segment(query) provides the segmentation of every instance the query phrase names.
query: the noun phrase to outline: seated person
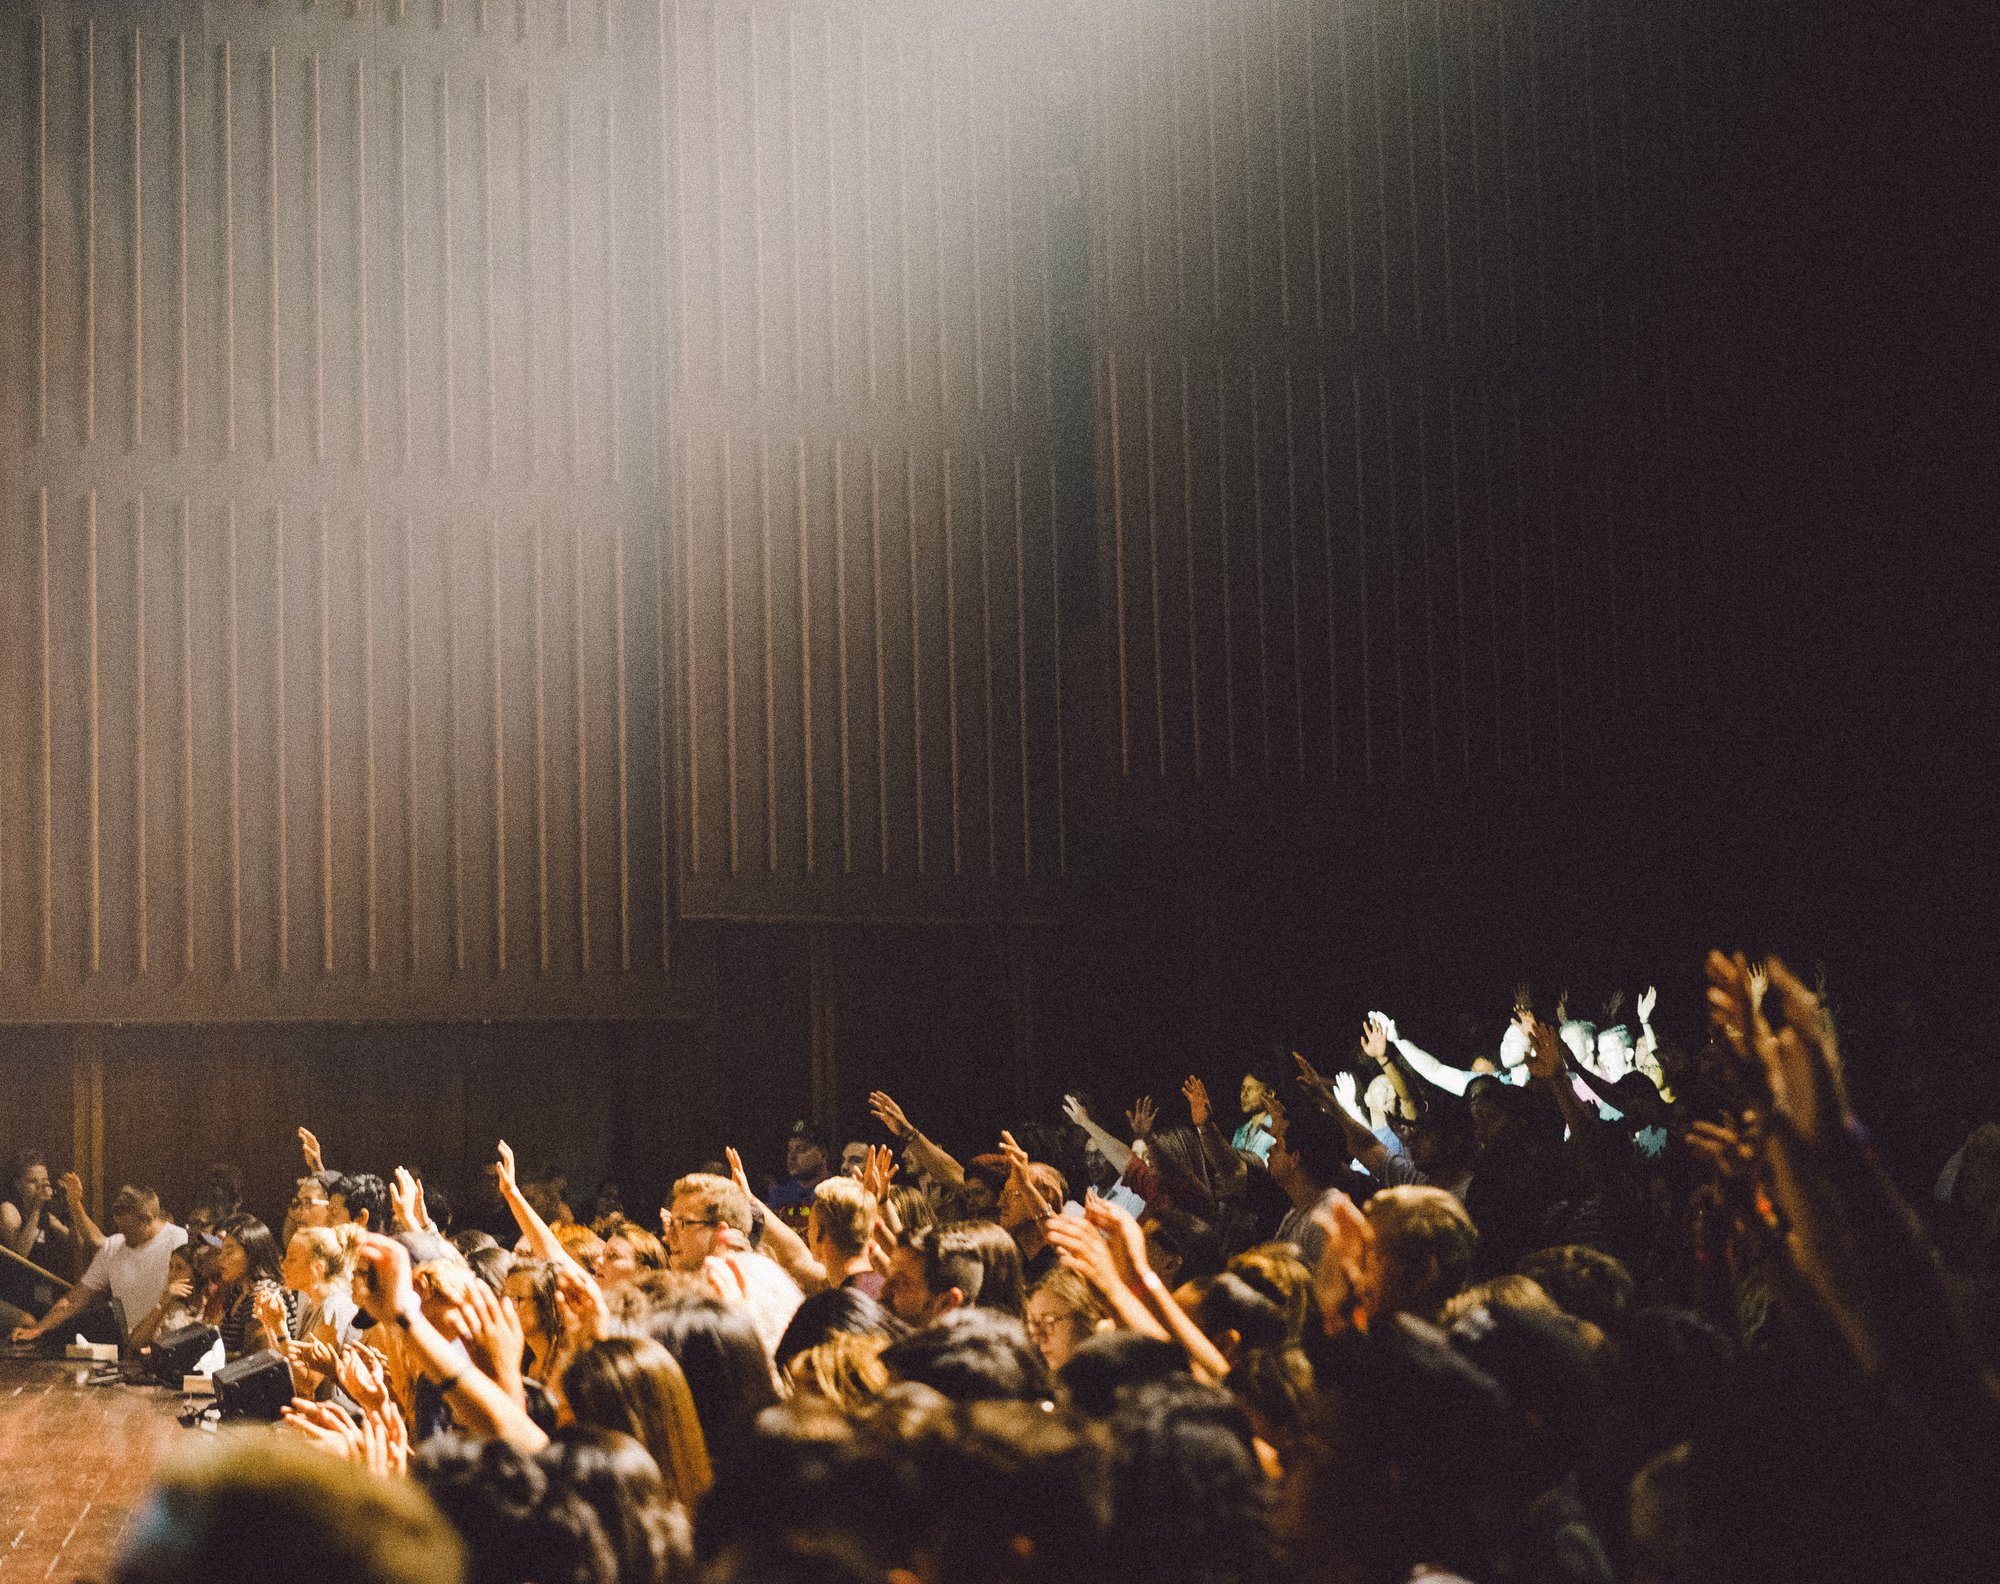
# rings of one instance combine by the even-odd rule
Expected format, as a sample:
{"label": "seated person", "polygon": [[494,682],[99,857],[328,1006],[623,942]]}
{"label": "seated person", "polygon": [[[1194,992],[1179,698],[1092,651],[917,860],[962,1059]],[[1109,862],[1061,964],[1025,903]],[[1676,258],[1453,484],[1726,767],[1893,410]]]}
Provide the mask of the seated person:
{"label": "seated person", "polygon": [[156,1192],[127,1185],[114,1198],[110,1212],[115,1232],[105,1242],[76,1286],[37,1322],[15,1327],[11,1339],[26,1343],[60,1331],[71,1320],[108,1294],[118,1300],[127,1316],[147,1316],[158,1304],[167,1287],[172,1252],[186,1243],[187,1233],[164,1218]]}

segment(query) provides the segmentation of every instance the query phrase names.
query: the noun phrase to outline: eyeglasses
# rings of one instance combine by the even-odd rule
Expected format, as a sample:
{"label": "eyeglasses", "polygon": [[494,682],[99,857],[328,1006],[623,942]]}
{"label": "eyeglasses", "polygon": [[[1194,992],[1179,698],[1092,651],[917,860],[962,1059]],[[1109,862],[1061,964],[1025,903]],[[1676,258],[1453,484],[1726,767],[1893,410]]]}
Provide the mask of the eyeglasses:
{"label": "eyeglasses", "polygon": [[291,1205],[297,1208],[308,1208],[326,1205],[330,1203],[330,1199],[323,1197],[314,1198],[301,1194],[293,1197]]}
{"label": "eyeglasses", "polygon": [[670,1211],[663,1215],[663,1224],[666,1231],[670,1233],[678,1229],[691,1228],[712,1228],[723,1224],[719,1218],[692,1219],[675,1217]]}

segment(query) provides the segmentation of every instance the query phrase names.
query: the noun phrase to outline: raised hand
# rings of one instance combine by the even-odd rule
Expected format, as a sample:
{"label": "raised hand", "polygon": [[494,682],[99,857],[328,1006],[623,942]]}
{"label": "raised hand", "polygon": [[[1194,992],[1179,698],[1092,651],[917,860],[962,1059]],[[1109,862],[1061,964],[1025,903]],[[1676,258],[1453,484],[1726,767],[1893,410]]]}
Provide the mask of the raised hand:
{"label": "raised hand", "polygon": [[733,1146],[725,1146],[725,1157],[731,1173],[732,1179],[753,1204],[758,1202],[758,1197],[752,1188],[739,1153]]}
{"label": "raised hand", "polygon": [[510,1199],[519,1193],[514,1152],[503,1138],[496,1145],[498,1169],[497,1180],[500,1191]]}
{"label": "raised hand", "polygon": [[405,1167],[398,1165],[394,1169],[389,1187],[392,1210],[396,1223],[402,1230],[411,1231],[428,1229],[421,1206],[421,1189],[416,1178]]}
{"label": "raised hand", "polygon": [[1025,1148],[1019,1145],[1010,1132],[1003,1130],[999,1137],[1002,1154],[1007,1163],[1010,1176],[1019,1176],[1025,1181],[1027,1169],[1031,1162]]}
{"label": "raised hand", "polygon": [[1328,1082],[1318,1071],[1311,1061],[1300,1052],[1294,1051],[1292,1055],[1297,1068],[1300,1084],[1307,1089],[1321,1093],[1329,1092],[1330,1086]]}
{"label": "raised hand", "polygon": [[526,1403],[522,1375],[522,1361],[525,1350],[524,1328],[513,1300],[494,1293],[483,1280],[468,1281],[453,1311],[453,1328],[462,1339],[474,1363],[518,1402]]}
{"label": "raised hand", "polygon": [[1386,1060],[1388,1045],[1391,1035],[1391,1025],[1380,1013],[1370,1015],[1364,1023],[1361,1036],[1361,1050],[1366,1057],[1379,1065]]}
{"label": "raised hand", "polygon": [[326,1340],[318,1338],[303,1338],[288,1341],[282,1350],[288,1362],[298,1368],[324,1377],[335,1378],[340,1356]]}
{"label": "raised hand", "polygon": [[1105,1238],[1094,1226],[1080,1222],[1072,1217],[1058,1216],[1050,1219],[1045,1229],[1049,1243],[1056,1249],[1061,1263],[1075,1272],[1108,1300],[1125,1285]]}
{"label": "raised hand", "polygon": [[881,1204],[885,1200],[898,1168],[894,1150],[886,1146],[870,1146],[867,1163],[864,1167],[861,1179],[864,1189]]}
{"label": "raised hand", "polygon": [[297,1135],[302,1151],[305,1166],[308,1173],[316,1174],[325,1170],[321,1146],[315,1134],[308,1127],[300,1126],[297,1130]]}
{"label": "raised hand", "polygon": [[1212,1113],[1208,1093],[1202,1078],[1190,1075],[1183,1084],[1182,1091],[1189,1104],[1192,1125],[1198,1129],[1206,1125]]}
{"label": "raised hand", "polygon": [[886,1131],[899,1140],[907,1140],[916,1130],[900,1106],[886,1092],[876,1091],[869,1094],[868,1103],[871,1112]]}
{"label": "raised hand", "polygon": [[363,1232],[357,1244],[354,1296],[358,1305],[380,1324],[393,1324],[400,1315],[406,1319],[419,1313],[419,1303],[414,1290],[408,1253],[399,1242],[379,1234]]}
{"label": "raised hand", "polygon": [[613,1333],[614,1321],[597,1280],[575,1267],[559,1265],[555,1269],[557,1306],[567,1333],[593,1341],[605,1340]]}
{"label": "raised hand", "polygon": [[73,1211],[82,1204],[84,1193],[83,1181],[77,1172],[71,1170],[63,1173],[59,1179],[57,1185],[66,1203]]}
{"label": "raised hand", "polygon": [[1532,991],[1528,981],[1523,980],[1516,984],[1513,1000],[1513,1011],[1517,1013],[1532,1008]]}
{"label": "raised hand", "polygon": [[1154,1104],[1150,1096],[1141,1096],[1135,1102],[1133,1107],[1126,1112],[1126,1118],[1135,1139],[1143,1139],[1151,1134],[1156,1118]]}
{"label": "raised hand", "polygon": [[1624,989],[1615,987],[1608,997],[1603,1007],[1603,1023],[1608,1026],[1613,1023],[1624,1003]]}
{"label": "raised hand", "polygon": [[1642,1026],[1650,1024],[1651,1015],[1657,1003],[1657,989],[1649,985],[1639,996],[1636,1005],[1637,1016]]}
{"label": "raised hand", "polygon": [[1321,1257],[1314,1274],[1314,1288],[1327,1333],[1335,1335],[1362,1322],[1367,1306],[1373,1261],[1374,1234],[1370,1222],[1345,1194],[1335,1194],[1313,1211],[1313,1218],[1327,1233]]}
{"label": "raised hand", "polygon": [[1344,1070],[1336,1075],[1333,1084],[1333,1090],[1336,1100],[1345,1110],[1356,1115],[1360,1114],[1360,1107],[1358,1087],[1355,1077],[1352,1073]]}
{"label": "raised hand", "polygon": [[257,1323],[268,1336],[281,1343],[289,1338],[289,1317],[282,1295],[282,1289],[270,1282],[258,1283],[253,1294],[253,1314]]}
{"label": "raised hand", "polygon": [[1553,1082],[1560,1080],[1564,1065],[1564,1047],[1559,1035],[1554,1027],[1533,1017],[1533,1013],[1525,1011],[1519,1015],[1520,1025],[1529,1038],[1529,1047],[1525,1060],[1530,1076],[1539,1080]]}
{"label": "raised hand", "polygon": [[1067,1094],[1063,1098],[1062,1105],[1065,1116],[1075,1126],[1086,1129],[1091,1126],[1091,1118],[1086,1108],[1076,1096]]}
{"label": "raised hand", "polygon": [[1747,982],[1750,1003],[1753,1013],[1760,1011],[1769,985],[1769,978],[1766,962],[1753,962],[1748,965],[1748,977]]}
{"label": "raised hand", "polygon": [[1740,953],[1732,959],[1712,951],[1707,960],[1711,1017],[1725,1041],[1740,1059],[1760,1072],[1771,1095],[1775,1113],[1805,1144],[1824,1144],[1850,1117],[1834,1030],[1817,997],[1775,956],[1760,967],[1767,990],[1776,992],[1775,1008],[1783,1022],[1775,1028],[1765,1014],[1766,996],[1755,989],[1756,972]]}
{"label": "raised hand", "polygon": [[1570,1020],[1568,1014],[1568,991],[1565,989],[1559,993],[1556,1009],[1555,1022],[1558,1027]]}
{"label": "raised hand", "polygon": [[1085,1199],[1085,1220],[1101,1233],[1119,1277],[1130,1287],[1139,1288],[1151,1270],[1143,1230],[1130,1213],[1091,1192]]}

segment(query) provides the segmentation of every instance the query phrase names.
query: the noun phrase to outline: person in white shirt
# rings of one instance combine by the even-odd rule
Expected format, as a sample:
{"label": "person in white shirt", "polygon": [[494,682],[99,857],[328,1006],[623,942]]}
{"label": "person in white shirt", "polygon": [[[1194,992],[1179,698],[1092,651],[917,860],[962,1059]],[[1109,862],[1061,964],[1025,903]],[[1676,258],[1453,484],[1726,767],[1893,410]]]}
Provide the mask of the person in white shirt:
{"label": "person in white shirt", "polygon": [[164,1219],[156,1192],[127,1185],[121,1188],[110,1207],[115,1233],[103,1243],[81,1280],[36,1323],[17,1326],[11,1334],[14,1342],[32,1342],[63,1325],[108,1293],[122,1304],[126,1316],[145,1317],[158,1305],[168,1283],[172,1253],[187,1242],[186,1231]]}

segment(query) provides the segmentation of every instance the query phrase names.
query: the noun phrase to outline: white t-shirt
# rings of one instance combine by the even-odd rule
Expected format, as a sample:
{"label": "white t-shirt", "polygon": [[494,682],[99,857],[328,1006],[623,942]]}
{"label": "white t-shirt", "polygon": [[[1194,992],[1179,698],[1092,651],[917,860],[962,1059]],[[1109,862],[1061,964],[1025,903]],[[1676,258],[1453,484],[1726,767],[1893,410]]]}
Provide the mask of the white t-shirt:
{"label": "white t-shirt", "polygon": [[145,1316],[159,1303],[167,1284],[170,1259],[174,1251],[187,1243],[187,1233],[178,1225],[166,1224],[142,1246],[131,1248],[123,1234],[114,1234],[105,1240],[79,1284],[92,1293],[108,1290],[122,1304],[129,1324]]}

